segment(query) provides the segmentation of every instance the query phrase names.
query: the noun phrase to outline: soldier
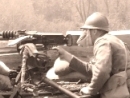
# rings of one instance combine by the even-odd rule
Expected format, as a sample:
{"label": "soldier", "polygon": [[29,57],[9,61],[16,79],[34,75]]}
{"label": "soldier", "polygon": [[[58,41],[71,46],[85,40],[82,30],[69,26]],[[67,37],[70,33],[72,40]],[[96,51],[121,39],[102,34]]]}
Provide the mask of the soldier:
{"label": "soldier", "polygon": [[[87,38],[87,33],[91,37],[94,47],[93,51],[94,57],[90,62],[85,62],[81,60],[64,50],[63,48],[59,47],[55,47],[59,54],[59,62],[58,64],[57,62],[57,66],[61,67],[62,70],[62,66],[60,63],[63,60],[67,62],[64,66],[68,67],[65,69],[72,69],[86,76],[88,76],[88,73],[92,73],[92,75],[90,83],[87,87],[83,87],[81,90],[82,95],[83,94],[94,95],[98,93],[102,94],[101,95],[101,98],[130,98],[128,90],[129,85],[127,82],[129,80],[130,74],[130,69],[129,71],[130,65],[130,58],[129,51],[125,44],[119,39],[116,37],[112,35],[108,34],[109,28],[109,24],[107,18],[103,14],[99,12],[95,12],[87,18],[83,27],[81,27],[84,31],[84,33],[80,38],[77,43],[81,45],[79,46],[86,46],[85,43],[87,42],[85,42]],[[58,69],[59,73],[63,73],[59,70]],[[54,73],[56,70],[55,68]],[[126,72],[127,74],[127,75],[125,74]]]}

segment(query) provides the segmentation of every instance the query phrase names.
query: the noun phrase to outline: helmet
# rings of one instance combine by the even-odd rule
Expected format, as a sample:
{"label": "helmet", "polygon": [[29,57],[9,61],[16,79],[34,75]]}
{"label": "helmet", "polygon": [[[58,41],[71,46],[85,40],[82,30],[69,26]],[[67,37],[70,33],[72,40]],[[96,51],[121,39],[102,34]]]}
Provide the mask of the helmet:
{"label": "helmet", "polygon": [[107,19],[104,15],[99,12],[96,12],[94,13],[87,18],[84,25],[80,28],[83,29],[97,29],[102,30],[109,31],[109,24]]}

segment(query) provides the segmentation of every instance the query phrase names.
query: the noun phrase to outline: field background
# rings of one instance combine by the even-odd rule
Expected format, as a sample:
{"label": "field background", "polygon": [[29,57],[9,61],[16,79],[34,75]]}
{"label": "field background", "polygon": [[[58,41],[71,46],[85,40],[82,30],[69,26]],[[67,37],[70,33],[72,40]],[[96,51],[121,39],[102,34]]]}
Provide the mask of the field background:
{"label": "field background", "polygon": [[129,13],[130,5],[130,1],[128,0],[80,0],[32,0],[0,0],[0,31],[7,30],[32,30],[42,32],[60,32],[65,33],[66,31],[73,30],[79,30],[80,28],[84,23],[87,17],[94,12],[101,12],[105,14],[109,20],[110,26],[110,30],[117,30],[130,29],[130,11]]}

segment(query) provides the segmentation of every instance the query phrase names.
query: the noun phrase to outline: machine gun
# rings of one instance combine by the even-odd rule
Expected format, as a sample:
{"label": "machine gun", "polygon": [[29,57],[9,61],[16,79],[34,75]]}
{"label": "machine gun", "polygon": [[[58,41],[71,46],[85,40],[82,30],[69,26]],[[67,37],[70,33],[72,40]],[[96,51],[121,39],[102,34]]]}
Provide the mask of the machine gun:
{"label": "machine gun", "polygon": [[72,45],[72,40],[70,35],[65,35],[61,33],[46,33],[34,31],[18,30],[20,31],[4,31],[0,32],[0,35],[1,39],[5,39],[9,40],[10,39],[15,40],[10,43],[9,42],[9,46],[14,45],[16,45],[20,43],[22,44],[27,43],[42,44],[44,48],[44,49],[48,49],[53,46],[62,45],[70,45],[68,46]]}

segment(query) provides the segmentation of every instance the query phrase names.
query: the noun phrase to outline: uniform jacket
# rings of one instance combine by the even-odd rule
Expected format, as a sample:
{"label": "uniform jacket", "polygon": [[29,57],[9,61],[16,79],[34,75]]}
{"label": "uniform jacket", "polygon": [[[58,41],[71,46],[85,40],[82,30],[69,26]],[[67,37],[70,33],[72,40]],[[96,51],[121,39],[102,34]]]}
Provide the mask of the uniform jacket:
{"label": "uniform jacket", "polygon": [[[89,62],[84,62],[75,57],[74,56],[70,63],[70,67],[77,71],[78,71],[85,75],[86,74],[87,76],[87,74],[92,72],[92,76],[90,84],[88,86],[91,94],[95,94],[101,90],[103,86],[112,75],[119,72],[124,71],[125,67],[126,58],[125,53],[125,48],[121,40],[119,39],[115,36],[109,34],[105,34],[105,35],[97,39],[94,44],[93,55],[94,53],[94,59],[93,59]],[[127,70],[128,69],[130,68],[130,58],[129,51],[127,48],[128,60],[127,58],[128,66]],[[130,74],[128,74],[128,78],[130,75]]]}

